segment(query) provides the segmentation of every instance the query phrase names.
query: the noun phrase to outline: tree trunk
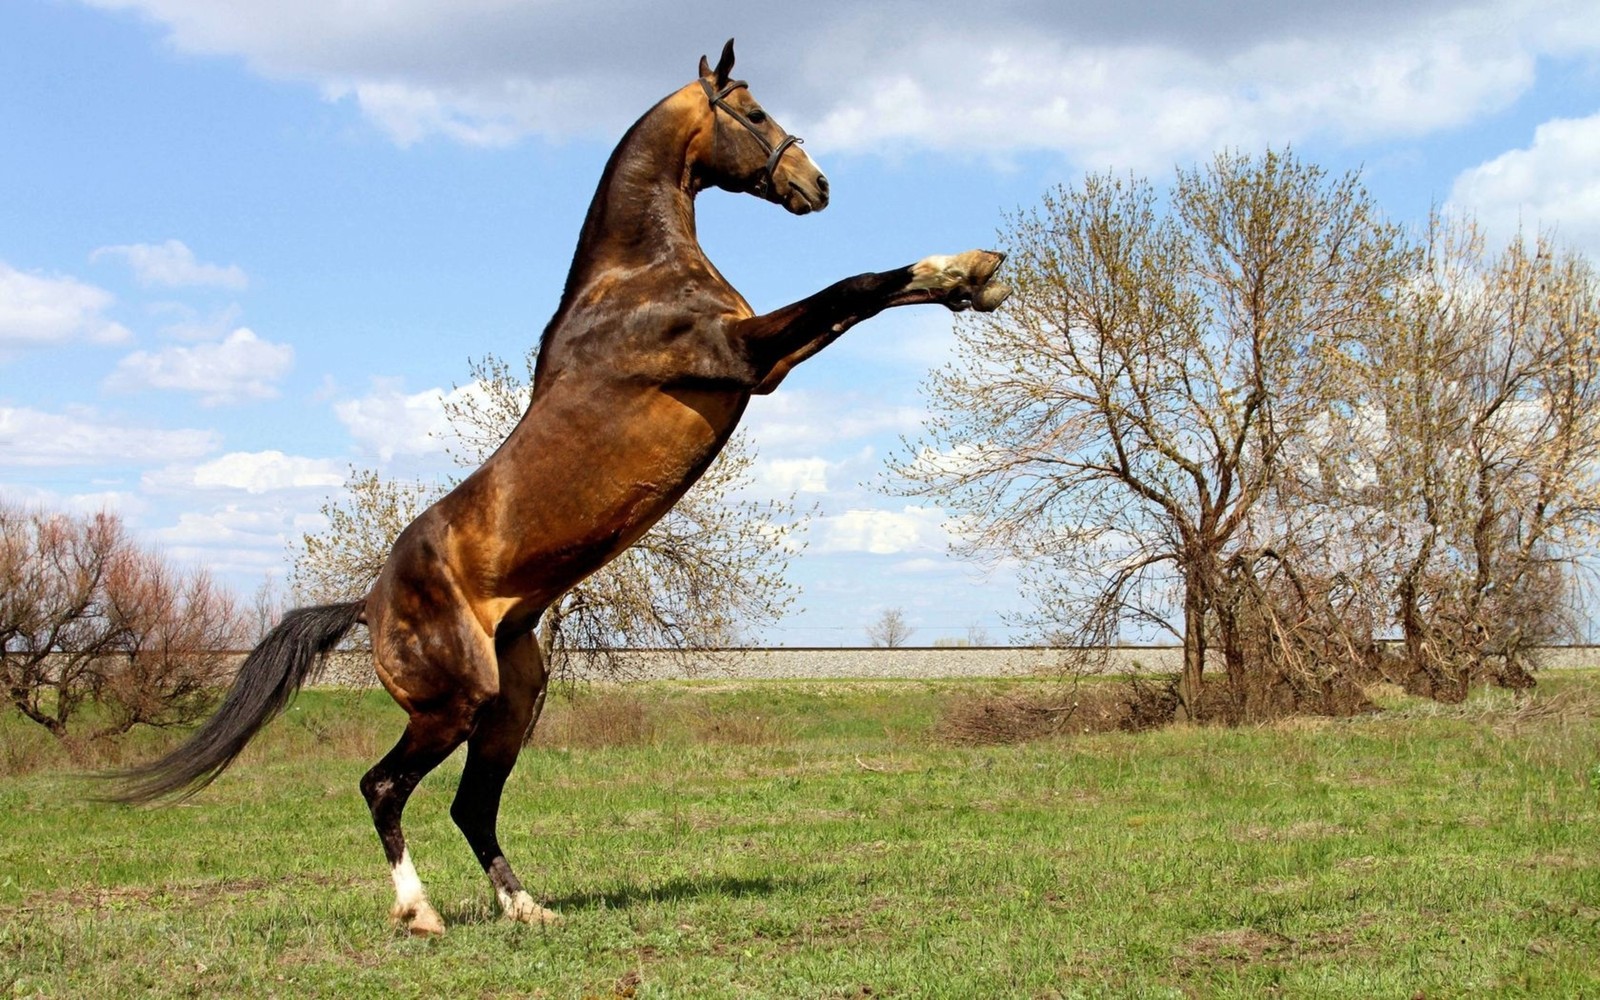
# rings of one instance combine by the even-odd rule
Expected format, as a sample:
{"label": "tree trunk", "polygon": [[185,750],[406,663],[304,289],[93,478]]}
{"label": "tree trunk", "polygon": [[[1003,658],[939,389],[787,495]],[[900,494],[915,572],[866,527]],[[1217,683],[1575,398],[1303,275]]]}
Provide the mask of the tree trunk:
{"label": "tree trunk", "polygon": [[1177,689],[1180,701],[1176,716],[1177,721],[1197,721],[1202,688],[1206,647],[1204,627],[1205,619],[1205,604],[1198,582],[1190,580],[1185,587],[1184,661]]}

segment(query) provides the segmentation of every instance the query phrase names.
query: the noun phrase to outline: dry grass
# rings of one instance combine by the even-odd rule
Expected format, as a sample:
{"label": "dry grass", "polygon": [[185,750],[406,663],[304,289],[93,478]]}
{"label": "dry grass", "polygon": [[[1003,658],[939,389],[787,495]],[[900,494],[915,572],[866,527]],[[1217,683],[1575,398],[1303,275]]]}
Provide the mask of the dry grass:
{"label": "dry grass", "polygon": [[532,746],[579,748],[629,747],[648,745],[656,741],[662,727],[659,706],[630,691],[607,687],[574,689],[570,698],[562,701],[551,698],[534,733]]}
{"label": "dry grass", "polygon": [[1007,745],[1073,733],[1102,732],[1133,729],[1139,694],[1127,685],[1078,686],[1066,694],[1022,693],[988,696],[959,696],[948,700],[933,732],[937,741],[957,745]]}
{"label": "dry grass", "polygon": [[739,706],[721,706],[703,697],[688,699],[662,699],[607,685],[573,688],[550,700],[532,738],[532,746],[568,748],[623,748],[678,742],[735,746],[773,746],[793,738],[793,726],[773,715],[745,711]]}
{"label": "dry grass", "polygon": [[1523,728],[1536,723],[1561,728],[1600,717],[1600,697],[1586,687],[1566,687],[1532,697],[1526,692],[1490,688],[1481,690],[1459,703],[1445,703],[1428,700],[1415,700],[1392,710],[1389,715],[1402,719],[1447,719],[1485,725],[1501,737],[1514,736]]}
{"label": "dry grass", "polygon": [[[1302,699],[1282,686],[1247,692],[1243,706],[1224,678],[1208,679],[1200,705],[1200,724],[1238,724],[1297,725],[1380,712],[1401,719],[1450,719],[1487,725],[1499,736],[1513,736],[1528,725],[1579,723],[1600,716],[1600,697],[1585,688],[1564,688],[1532,697],[1528,692],[1482,687],[1464,701],[1450,703],[1417,697],[1393,682],[1377,682],[1360,688],[1353,684],[1331,685]],[[1180,704],[1171,680],[1134,677],[1116,683],[1080,684],[1065,693],[1043,692],[948,696],[932,732],[936,741],[952,745],[1008,745],[1049,738],[1112,731],[1137,732],[1173,724]]]}
{"label": "dry grass", "polygon": [[685,713],[687,725],[697,742],[737,746],[771,746],[785,743],[793,737],[793,727],[769,715],[753,714],[741,711],[719,711],[708,703],[697,705]]}

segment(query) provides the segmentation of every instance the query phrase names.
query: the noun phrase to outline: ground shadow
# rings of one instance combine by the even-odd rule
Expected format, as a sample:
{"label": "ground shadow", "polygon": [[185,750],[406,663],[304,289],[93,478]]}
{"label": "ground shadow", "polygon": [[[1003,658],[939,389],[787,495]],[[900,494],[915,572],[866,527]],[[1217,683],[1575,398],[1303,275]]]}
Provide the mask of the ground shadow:
{"label": "ground shadow", "polygon": [[768,896],[780,891],[802,889],[816,883],[816,878],[794,878],[708,876],[695,878],[677,877],[658,884],[623,884],[606,891],[576,893],[550,900],[545,904],[559,912],[586,909],[622,909],[641,903],[661,903],[721,895],[733,897],[754,896]]}
{"label": "ground shadow", "polygon": [[[722,895],[731,897],[768,896],[781,891],[803,890],[820,882],[816,877],[791,878],[707,876],[698,878],[677,877],[658,884],[622,884],[605,891],[575,893],[545,900],[543,904],[559,914],[571,914],[581,910],[625,909],[641,903],[650,904]],[[490,900],[453,905],[445,904],[437,907],[447,925],[470,925],[494,922],[503,919],[499,907]]]}

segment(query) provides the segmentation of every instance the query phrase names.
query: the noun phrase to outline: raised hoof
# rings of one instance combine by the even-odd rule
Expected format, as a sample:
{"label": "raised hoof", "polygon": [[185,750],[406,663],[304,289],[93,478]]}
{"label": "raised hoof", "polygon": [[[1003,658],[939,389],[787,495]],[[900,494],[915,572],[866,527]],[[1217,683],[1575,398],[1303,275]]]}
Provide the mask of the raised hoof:
{"label": "raised hoof", "polygon": [[1005,259],[1005,255],[996,251],[982,250],[971,250],[956,256],[953,262],[965,276],[967,285],[982,286],[990,279]]}
{"label": "raised hoof", "polygon": [[391,922],[398,926],[403,926],[412,937],[425,938],[439,936],[445,934],[445,925],[438,913],[427,903],[407,910],[398,909],[391,911]]}
{"label": "raised hoof", "polygon": [[560,915],[539,905],[526,891],[520,891],[504,907],[505,916],[509,919],[518,922],[537,925],[552,925],[562,921]]}
{"label": "raised hoof", "polygon": [[1011,289],[1006,285],[994,283],[985,283],[977,292],[973,299],[973,308],[979,312],[991,312],[998,308],[1010,295]]}
{"label": "raised hoof", "polygon": [[1010,290],[1000,285],[991,290],[988,283],[1005,258],[1005,254],[984,250],[971,250],[954,256],[933,256],[920,261],[912,267],[911,289],[932,292],[935,298],[954,311],[976,308],[980,311],[991,311],[999,306]]}

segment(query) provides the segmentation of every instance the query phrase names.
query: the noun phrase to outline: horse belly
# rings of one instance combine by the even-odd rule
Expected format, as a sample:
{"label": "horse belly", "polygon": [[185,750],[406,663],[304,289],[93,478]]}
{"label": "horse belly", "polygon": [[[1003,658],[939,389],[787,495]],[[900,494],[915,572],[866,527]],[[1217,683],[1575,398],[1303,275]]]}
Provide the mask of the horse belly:
{"label": "horse belly", "polygon": [[622,553],[656,524],[697,480],[720,451],[732,427],[715,427],[699,411],[670,399],[645,413],[626,414],[595,435],[570,435],[539,448],[504,449],[480,473],[487,483],[453,520],[464,542],[468,535],[488,578],[482,581],[493,597],[546,604]]}

